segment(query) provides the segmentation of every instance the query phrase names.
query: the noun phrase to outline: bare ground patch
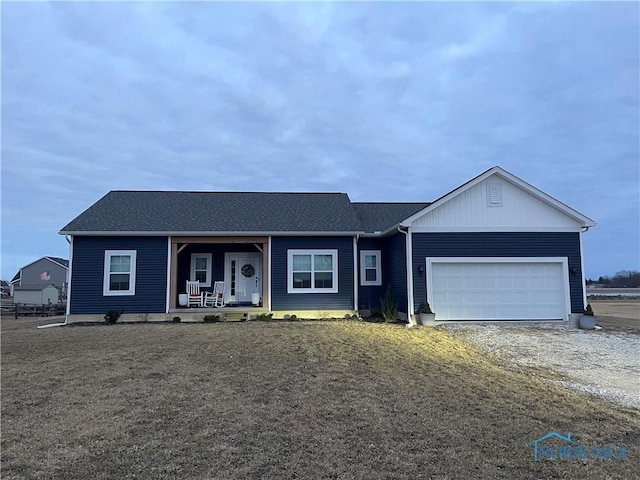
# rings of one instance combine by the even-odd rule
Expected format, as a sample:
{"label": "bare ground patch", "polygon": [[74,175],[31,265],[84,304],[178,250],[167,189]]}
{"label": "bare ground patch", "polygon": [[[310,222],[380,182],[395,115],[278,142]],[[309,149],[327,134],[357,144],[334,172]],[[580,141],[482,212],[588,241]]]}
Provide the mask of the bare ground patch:
{"label": "bare ground patch", "polygon": [[501,365],[512,370],[531,369],[553,382],[584,393],[597,396],[627,408],[640,409],[640,336],[617,329],[612,331],[525,327],[519,328],[506,328],[493,325],[476,325],[449,329],[487,352],[496,356],[496,361]]}
{"label": "bare ground patch", "polygon": [[[352,479],[477,478],[632,478],[638,471],[640,416],[540,381],[537,377],[499,368],[483,352],[440,329],[408,329],[398,326],[354,322],[128,325],[43,329],[2,321],[2,479],[18,479],[318,478]],[[627,444],[631,456],[626,461],[534,461],[530,441],[552,430],[571,433],[578,442],[586,444]]]}

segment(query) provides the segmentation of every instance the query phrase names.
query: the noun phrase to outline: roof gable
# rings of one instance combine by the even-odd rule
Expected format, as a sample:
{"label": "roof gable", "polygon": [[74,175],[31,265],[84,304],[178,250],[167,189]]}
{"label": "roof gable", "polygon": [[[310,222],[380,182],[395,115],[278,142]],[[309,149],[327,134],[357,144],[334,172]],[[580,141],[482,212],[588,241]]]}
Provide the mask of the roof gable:
{"label": "roof gable", "polygon": [[[424,209],[402,221],[403,226],[443,228],[459,227],[532,228],[568,228],[572,229],[595,226],[594,221],[540,190],[499,167],[493,167],[441,197]],[[495,193],[500,199],[494,205],[489,197]]]}
{"label": "roof gable", "polygon": [[280,193],[258,192],[193,192],[171,191],[111,191],[61,230],[62,234],[120,233],[169,234],[210,234],[236,232],[248,233],[267,232],[326,232],[330,233],[347,232],[355,233],[361,231],[360,222],[348,196],[343,193]]}
{"label": "roof gable", "polygon": [[64,259],[57,257],[53,257],[45,256],[37,259],[20,268],[20,269],[14,276],[11,281],[14,281],[19,279],[21,275],[21,271],[28,268],[35,264],[44,260],[53,263],[62,268],[68,269],[69,260]]}

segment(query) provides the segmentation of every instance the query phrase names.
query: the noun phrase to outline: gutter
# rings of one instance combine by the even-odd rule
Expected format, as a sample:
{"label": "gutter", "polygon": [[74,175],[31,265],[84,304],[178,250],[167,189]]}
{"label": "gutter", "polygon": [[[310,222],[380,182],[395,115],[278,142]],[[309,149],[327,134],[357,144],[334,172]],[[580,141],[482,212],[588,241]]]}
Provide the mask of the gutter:
{"label": "gutter", "polygon": [[68,320],[70,311],[70,305],[71,283],[71,272],[73,257],[73,237],[69,235],[65,235],[65,239],[69,244],[70,255],[69,256],[68,275],[67,292],[67,301],[65,315],[65,321],[62,323],[56,323],[38,326],[36,327],[39,329],[54,327],[65,326],[68,324]]}

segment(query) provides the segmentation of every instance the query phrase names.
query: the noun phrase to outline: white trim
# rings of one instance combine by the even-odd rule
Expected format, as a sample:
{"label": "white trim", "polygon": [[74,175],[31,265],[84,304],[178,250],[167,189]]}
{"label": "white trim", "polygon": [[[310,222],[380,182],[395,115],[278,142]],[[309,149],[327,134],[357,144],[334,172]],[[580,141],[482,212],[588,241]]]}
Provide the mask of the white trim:
{"label": "white trim", "polygon": [[433,297],[432,282],[432,265],[435,263],[557,263],[562,264],[563,278],[563,288],[565,312],[563,320],[568,321],[571,310],[570,287],[569,280],[568,257],[425,257],[426,267],[427,299],[430,303]]}
{"label": "white trim", "polygon": [[200,283],[201,287],[212,287],[212,253],[192,253],[190,259],[190,280],[196,280],[196,258],[205,258],[207,262],[206,270],[205,275],[205,281]]}
{"label": "white trim", "polygon": [[267,282],[268,296],[268,304],[264,306],[271,312],[272,298],[272,286],[271,288],[272,280],[272,238],[270,235],[268,238],[268,278]]}
{"label": "white trim", "polygon": [[[72,275],[73,249],[73,236],[69,236],[70,239],[69,244],[69,260],[68,277],[66,305],[66,317],[70,316],[71,302],[71,297]],[[66,318],[65,321],[66,324]]]}
{"label": "white trim", "polygon": [[583,308],[586,308],[587,302],[586,284],[584,266],[584,256],[582,238],[582,231],[579,235],[580,260],[581,273],[582,289],[583,304]]}
{"label": "white trim", "polygon": [[406,270],[407,278],[407,316],[411,325],[411,317],[415,314],[414,309],[413,273],[412,248],[412,239],[413,231],[411,227],[408,227],[406,234],[406,258],[407,272]]}
{"label": "white trim", "polygon": [[447,233],[470,232],[498,232],[502,233],[509,232],[524,232],[528,233],[533,232],[541,232],[545,233],[560,232],[581,232],[582,228],[578,226],[574,227],[535,227],[489,226],[464,226],[462,227],[412,227],[412,232],[417,233]]}
{"label": "white trim", "polygon": [[171,280],[171,260],[172,248],[171,237],[168,237],[167,252],[167,271],[166,269],[167,274],[166,289],[166,309],[165,313],[169,313],[170,308]]}
{"label": "white trim", "polygon": [[[60,263],[56,261],[52,258],[48,256],[44,256],[46,257],[42,257],[47,259],[53,263],[60,266],[61,267],[68,270],[68,266],[64,266],[66,265]],[[34,261],[33,263],[35,263]]]}
{"label": "white trim", "polygon": [[[137,250],[105,250],[104,259],[103,284],[103,296],[122,296],[135,295],[136,273],[136,266]],[[124,290],[112,291],[109,289],[110,281],[109,277],[111,273],[110,270],[110,260],[112,256],[130,256],[130,268],[129,272],[114,272],[117,273],[126,273],[130,275],[129,282],[129,289],[125,291]]]}
{"label": "white trim", "polygon": [[[378,286],[382,285],[381,251],[382,250],[360,250],[360,286]],[[376,274],[376,280],[372,281],[366,280],[366,272],[365,257],[367,256],[375,256],[376,262],[375,268]]]}
{"label": "white trim", "polygon": [[[287,252],[287,293],[291,294],[302,293],[312,293],[316,294],[329,293],[338,293],[338,249],[289,249]],[[311,288],[293,288],[293,255],[309,255],[312,257],[311,284]],[[332,255],[332,288],[315,288],[314,284],[313,255]]]}
{"label": "white trim", "polygon": [[596,222],[565,204],[549,195],[498,166],[495,166],[469,181],[444,195],[428,206],[401,222],[400,226],[409,226],[414,221],[459,195],[491,176],[496,175],[515,185],[547,204],[557,209],[569,217],[580,223],[582,227],[588,227],[595,226]]}

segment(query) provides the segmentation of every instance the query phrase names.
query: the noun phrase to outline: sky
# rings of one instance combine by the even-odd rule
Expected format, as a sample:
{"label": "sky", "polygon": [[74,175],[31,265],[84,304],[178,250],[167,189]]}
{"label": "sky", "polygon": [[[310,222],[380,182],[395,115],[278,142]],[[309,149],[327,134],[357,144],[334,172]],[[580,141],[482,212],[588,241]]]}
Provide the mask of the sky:
{"label": "sky", "polygon": [[1,2],[1,277],[9,280],[21,267],[45,255],[69,258],[68,243],[57,231],[111,190],[304,191],[347,192],[352,201],[432,201],[496,164],[599,223],[583,235],[585,272],[590,279],[624,270],[640,270],[640,4],[636,2],[443,3],[427,2],[343,3],[97,2]]}

